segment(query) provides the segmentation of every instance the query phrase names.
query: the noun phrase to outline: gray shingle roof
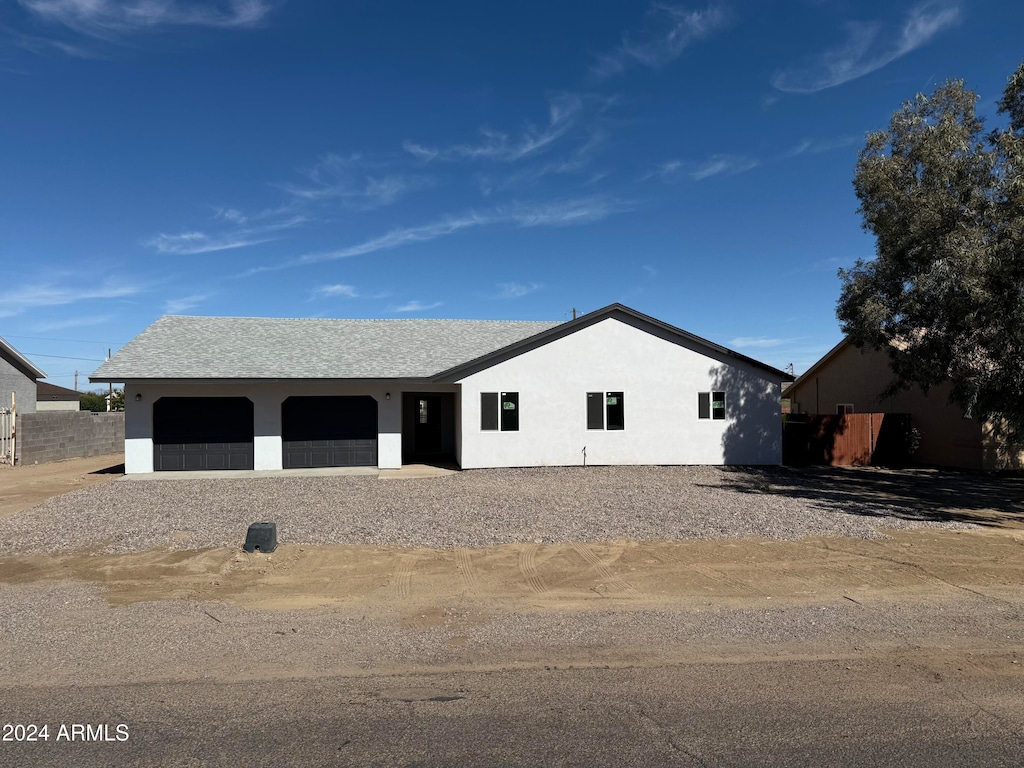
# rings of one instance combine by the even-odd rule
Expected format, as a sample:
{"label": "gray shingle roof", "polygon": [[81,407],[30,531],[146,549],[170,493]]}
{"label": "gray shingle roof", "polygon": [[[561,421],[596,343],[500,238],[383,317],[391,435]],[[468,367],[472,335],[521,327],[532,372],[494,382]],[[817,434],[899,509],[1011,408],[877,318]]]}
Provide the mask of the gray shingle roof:
{"label": "gray shingle roof", "polygon": [[92,381],[114,381],[161,378],[425,378],[507,346],[561,324],[557,322],[438,320],[349,320],[162,316],[91,374]]}

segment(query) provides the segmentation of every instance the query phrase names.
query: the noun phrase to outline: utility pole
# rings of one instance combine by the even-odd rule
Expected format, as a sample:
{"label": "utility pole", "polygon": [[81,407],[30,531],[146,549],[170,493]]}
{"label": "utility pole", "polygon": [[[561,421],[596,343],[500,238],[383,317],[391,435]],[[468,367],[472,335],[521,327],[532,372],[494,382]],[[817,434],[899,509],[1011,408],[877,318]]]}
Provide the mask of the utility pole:
{"label": "utility pole", "polygon": [[[111,381],[109,384],[109,394],[107,402],[107,411],[109,412],[113,410],[113,384]],[[106,360],[109,361],[111,357],[111,350],[112,349],[108,348],[108,352]]]}
{"label": "utility pole", "polygon": [[78,370],[76,369],[74,373],[74,387],[75,391],[78,391]]}
{"label": "utility pole", "polygon": [[572,310],[573,320],[576,320],[577,318],[577,310],[574,306]]}

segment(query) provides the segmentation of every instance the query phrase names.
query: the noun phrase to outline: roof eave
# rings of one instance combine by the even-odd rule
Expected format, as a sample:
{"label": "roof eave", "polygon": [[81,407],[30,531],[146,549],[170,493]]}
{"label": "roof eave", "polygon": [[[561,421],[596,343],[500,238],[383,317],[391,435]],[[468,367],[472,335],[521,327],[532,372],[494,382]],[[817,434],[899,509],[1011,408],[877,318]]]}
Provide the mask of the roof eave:
{"label": "roof eave", "polygon": [[19,367],[23,367],[29,375],[37,379],[46,377],[46,374],[36,366],[4,339],[0,336],[0,349],[2,349],[15,360]]}

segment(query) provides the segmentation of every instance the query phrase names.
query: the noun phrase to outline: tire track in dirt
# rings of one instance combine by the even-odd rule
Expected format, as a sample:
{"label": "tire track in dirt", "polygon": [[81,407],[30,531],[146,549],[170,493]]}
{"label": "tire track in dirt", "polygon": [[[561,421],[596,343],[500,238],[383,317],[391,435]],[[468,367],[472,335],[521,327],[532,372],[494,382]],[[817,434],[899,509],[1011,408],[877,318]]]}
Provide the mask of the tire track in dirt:
{"label": "tire track in dirt", "polygon": [[527,584],[530,590],[535,593],[540,594],[547,592],[548,588],[538,573],[536,565],[536,556],[541,546],[533,543],[524,546],[519,555],[518,566],[521,573],[525,576]]}
{"label": "tire track in dirt", "polygon": [[605,564],[595,552],[587,545],[581,542],[573,542],[572,547],[598,574],[608,586],[633,596],[640,595],[639,591],[630,584],[616,575],[607,568]]}
{"label": "tire track in dirt", "polygon": [[477,595],[479,592],[479,579],[472,562],[472,556],[469,550],[460,546],[455,551],[455,557],[457,566],[463,583],[464,591],[472,595]]}
{"label": "tire track in dirt", "polygon": [[742,595],[763,597],[766,593],[746,581],[728,575],[720,569],[697,563],[690,563],[689,568],[712,581],[722,585],[735,591]]}
{"label": "tire track in dirt", "polygon": [[392,579],[391,590],[394,596],[400,598],[408,598],[411,594],[412,571],[417,558],[414,554],[407,554],[399,557]]}

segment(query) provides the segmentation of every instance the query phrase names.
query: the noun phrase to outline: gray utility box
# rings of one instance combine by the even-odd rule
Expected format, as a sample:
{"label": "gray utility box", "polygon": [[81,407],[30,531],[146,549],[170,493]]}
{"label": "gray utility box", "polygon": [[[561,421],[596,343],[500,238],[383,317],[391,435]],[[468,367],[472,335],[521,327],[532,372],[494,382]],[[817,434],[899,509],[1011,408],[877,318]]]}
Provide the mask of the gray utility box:
{"label": "gray utility box", "polygon": [[277,538],[276,523],[270,522],[257,522],[249,526],[245,542],[243,546],[244,551],[251,553],[257,551],[264,553],[271,553],[276,549],[277,543]]}

